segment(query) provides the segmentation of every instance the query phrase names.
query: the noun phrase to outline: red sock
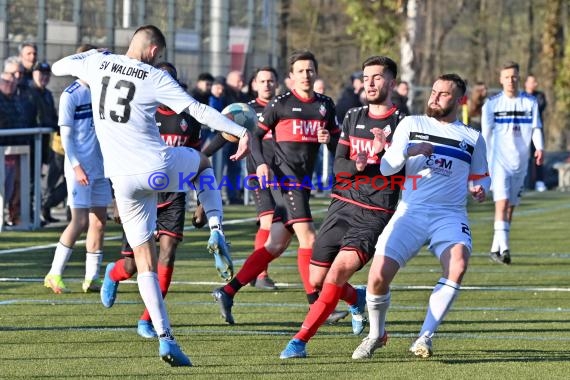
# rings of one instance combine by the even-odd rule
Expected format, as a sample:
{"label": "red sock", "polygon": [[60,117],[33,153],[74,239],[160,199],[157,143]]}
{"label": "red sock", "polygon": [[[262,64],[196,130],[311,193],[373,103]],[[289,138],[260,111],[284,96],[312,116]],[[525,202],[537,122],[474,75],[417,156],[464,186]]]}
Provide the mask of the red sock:
{"label": "red sock", "polygon": [[[157,268],[158,279],[161,292],[163,299],[164,299],[167,293],[172,279],[173,271],[173,267],[164,266],[159,264]],[[141,320],[145,320],[150,321],[151,319],[147,309],[146,308],[140,318]]]}
{"label": "red sock", "polygon": [[318,299],[311,307],[303,323],[301,328],[294,338],[307,342],[315,335],[319,327],[321,326],[338,304],[343,288],[332,283],[324,283]]}
{"label": "red sock", "polygon": [[[236,281],[242,286],[257,278],[258,274],[262,272],[275,257],[267,251],[265,247],[256,250],[247,258],[242,267],[235,277]],[[225,285],[223,289],[228,295],[232,296],[240,289],[233,289],[235,288],[229,285],[232,283]]]}
{"label": "red sock", "polygon": [[270,230],[260,228],[257,232],[255,238],[254,246],[254,250],[257,250],[264,246],[269,236],[270,232]]}
{"label": "red sock", "polygon": [[121,259],[117,261],[116,260],[114,268],[110,271],[109,275],[110,279],[117,282],[126,280],[132,277],[132,275],[128,273],[125,269],[124,265],[125,259]]}
{"label": "red sock", "polygon": [[343,286],[342,291],[340,298],[344,301],[349,305],[355,305],[357,302],[357,294],[356,290],[353,286],[348,283],[347,283]]}
{"label": "red sock", "polygon": [[312,248],[298,248],[297,255],[297,259],[298,269],[306,294],[315,293],[316,289],[310,285],[310,274],[309,269],[310,261],[312,254]]}
{"label": "red sock", "polygon": [[[264,246],[269,236],[270,232],[270,230],[260,228],[256,234],[255,238],[254,249],[255,250],[256,250]],[[267,271],[267,267],[256,277],[259,278],[263,278],[268,276]]]}

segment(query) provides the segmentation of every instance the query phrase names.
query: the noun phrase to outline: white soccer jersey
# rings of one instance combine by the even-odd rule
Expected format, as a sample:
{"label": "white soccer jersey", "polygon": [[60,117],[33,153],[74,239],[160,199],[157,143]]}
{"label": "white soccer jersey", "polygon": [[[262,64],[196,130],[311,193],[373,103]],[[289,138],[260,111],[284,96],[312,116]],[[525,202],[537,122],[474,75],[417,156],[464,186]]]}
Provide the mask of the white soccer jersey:
{"label": "white soccer jersey", "polygon": [[105,173],[106,177],[147,173],[165,169],[165,157],[169,148],[160,136],[155,120],[156,107],[163,103],[178,113],[188,108],[188,112],[200,122],[214,129],[225,131],[238,136],[245,134],[246,130],[234,123],[211,108],[201,104],[185,92],[171,76],[163,71],[126,56],[92,50],[85,53],[76,54],[62,59],[53,64],[52,69],[55,75],[72,75],[78,77],[88,83],[92,94],[93,115],[96,131],[104,158]]}
{"label": "white soccer jersey", "polygon": [[523,92],[519,92],[518,97],[510,98],[502,92],[485,101],[482,111],[482,133],[487,144],[488,158],[492,176],[494,165],[500,165],[506,171],[513,174],[527,173],[530,145],[534,128],[542,128],[536,98]]}
{"label": "white soccer jersey", "polygon": [[[446,124],[426,116],[408,116],[401,121],[393,136],[392,143],[381,160],[381,171],[383,175],[391,175],[397,173],[405,164],[405,179],[401,203],[404,207],[451,208],[461,208],[465,207],[468,190],[468,181],[473,178],[478,179],[487,175],[488,171],[485,144],[481,134],[476,130],[458,121]],[[408,146],[422,142],[428,142],[434,146],[433,153],[427,157],[422,155],[407,157]]]}
{"label": "white soccer jersey", "polygon": [[104,178],[103,165],[103,160],[100,147],[97,138],[93,122],[91,102],[91,94],[88,88],[80,83],[79,81],[75,81],[68,87],[64,91],[61,95],[59,103],[59,126],[70,127],[70,139],[69,143],[73,145],[74,158],[79,162],[70,162],[67,152],[65,163],[68,173],[74,173],[70,169],[79,163],[90,179]]}

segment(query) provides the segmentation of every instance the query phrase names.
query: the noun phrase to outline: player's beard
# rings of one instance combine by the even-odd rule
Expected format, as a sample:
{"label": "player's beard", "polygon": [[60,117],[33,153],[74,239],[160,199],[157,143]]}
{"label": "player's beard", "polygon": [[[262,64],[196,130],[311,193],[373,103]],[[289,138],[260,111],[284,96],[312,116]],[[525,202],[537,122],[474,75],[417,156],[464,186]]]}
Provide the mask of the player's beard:
{"label": "player's beard", "polygon": [[368,93],[366,97],[368,104],[379,105],[379,104],[383,104],[386,100],[388,96],[388,89],[384,87],[383,87],[378,90],[376,97],[372,98],[368,97]]}
{"label": "player's beard", "polygon": [[426,115],[430,117],[432,117],[436,119],[440,119],[449,115],[453,109],[452,105],[447,107],[448,108],[431,108],[429,104],[426,108]]}

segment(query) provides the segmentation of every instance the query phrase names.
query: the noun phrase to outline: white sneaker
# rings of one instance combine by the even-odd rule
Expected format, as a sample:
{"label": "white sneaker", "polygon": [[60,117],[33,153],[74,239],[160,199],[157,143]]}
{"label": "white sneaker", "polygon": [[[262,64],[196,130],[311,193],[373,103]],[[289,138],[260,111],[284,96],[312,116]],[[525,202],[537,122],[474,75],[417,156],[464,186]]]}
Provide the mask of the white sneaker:
{"label": "white sneaker", "polygon": [[547,191],[547,188],[544,182],[542,181],[536,181],[535,186],[535,191],[539,192],[543,192]]}
{"label": "white sneaker", "polygon": [[381,338],[373,339],[369,338],[368,336],[364,338],[359,346],[355,350],[352,355],[352,359],[371,359],[376,349],[383,347],[387,344],[388,336],[386,330]]}
{"label": "white sneaker", "polygon": [[413,343],[409,350],[411,352],[416,356],[423,358],[429,358],[433,354],[432,347],[432,339],[426,336],[421,336]]}

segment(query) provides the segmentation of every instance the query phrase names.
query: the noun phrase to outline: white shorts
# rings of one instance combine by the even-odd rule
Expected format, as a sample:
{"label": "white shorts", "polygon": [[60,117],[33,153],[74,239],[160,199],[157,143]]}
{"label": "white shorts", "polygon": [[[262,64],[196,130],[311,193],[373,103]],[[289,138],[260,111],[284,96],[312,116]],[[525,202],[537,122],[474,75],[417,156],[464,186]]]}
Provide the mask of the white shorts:
{"label": "white shorts", "polygon": [[511,206],[518,206],[520,203],[520,198],[523,190],[525,175],[525,173],[515,173],[507,172],[501,165],[495,165],[491,174],[491,189],[493,193],[493,200],[496,201],[507,199]]}
{"label": "white shorts", "polygon": [[165,168],[154,172],[128,176],[116,176],[111,178],[114,190],[117,207],[126,236],[131,247],[136,247],[152,239],[156,228],[157,208],[157,192],[187,192],[192,186],[190,181],[196,177],[200,162],[200,153],[193,149],[184,147],[170,148],[165,158]]}
{"label": "white shorts", "polygon": [[455,244],[463,244],[471,253],[472,243],[467,214],[465,210],[438,209],[434,208],[430,209],[425,208],[412,210],[399,206],[380,236],[376,245],[375,255],[380,255],[389,257],[397,262],[403,268],[409,260],[416,256],[424,244],[429,244],[430,251],[439,259],[444,250]]}
{"label": "white shorts", "polygon": [[112,196],[111,187],[108,178],[101,178],[90,180],[90,184],[85,186],[76,181],[74,176],[66,176],[66,182],[68,195],[67,200],[67,204],[71,209],[82,208],[105,207],[112,203]]}

